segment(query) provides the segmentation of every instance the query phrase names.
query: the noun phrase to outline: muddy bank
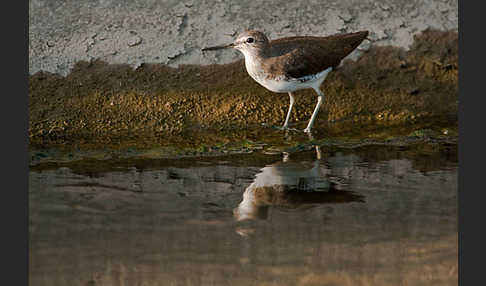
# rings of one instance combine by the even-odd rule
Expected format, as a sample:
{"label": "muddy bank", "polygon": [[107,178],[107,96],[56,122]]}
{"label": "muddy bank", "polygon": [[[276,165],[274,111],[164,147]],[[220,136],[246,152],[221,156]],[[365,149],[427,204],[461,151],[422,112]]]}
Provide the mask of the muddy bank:
{"label": "muddy bank", "polygon": [[[255,140],[275,131],[271,126],[282,124],[288,107],[288,94],[274,94],[260,86],[247,75],[243,60],[231,64],[203,66],[193,65],[181,65],[178,69],[159,64],[145,64],[134,70],[128,65],[107,64],[101,61],[79,62],[68,76],[64,77],[46,72],[39,72],[29,77],[29,138],[31,147],[38,148],[70,146],[94,148],[128,146],[146,147],[179,145],[184,146],[195,146],[221,144],[249,139]],[[440,130],[454,127],[456,122],[458,82],[458,37],[456,32],[427,31],[417,37],[408,51],[394,47],[372,47],[355,62],[347,61],[336,71],[330,74],[322,86],[326,98],[315,123],[315,133],[328,136],[342,136],[369,137],[371,133],[385,138],[394,130],[406,127],[406,133],[439,126]],[[296,103],[291,118],[295,128],[303,128],[310,117],[316,101],[316,95],[310,90],[296,92]]]}

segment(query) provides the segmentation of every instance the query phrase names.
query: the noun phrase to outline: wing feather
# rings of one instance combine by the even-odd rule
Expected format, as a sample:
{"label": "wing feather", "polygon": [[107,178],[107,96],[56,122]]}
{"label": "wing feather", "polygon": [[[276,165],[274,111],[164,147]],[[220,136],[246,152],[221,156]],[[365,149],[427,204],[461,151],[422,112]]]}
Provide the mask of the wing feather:
{"label": "wing feather", "polygon": [[300,78],[316,74],[330,67],[334,68],[338,66],[342,59],[352,52],[368,35],[368,31],[355,32],[357,33],[340,34],[324,37],[293,37],[278,39],[271,42],[272,50],[269,51],[268,57],[266,63],[266,69],[273,73],[280,73],[289,78]]}

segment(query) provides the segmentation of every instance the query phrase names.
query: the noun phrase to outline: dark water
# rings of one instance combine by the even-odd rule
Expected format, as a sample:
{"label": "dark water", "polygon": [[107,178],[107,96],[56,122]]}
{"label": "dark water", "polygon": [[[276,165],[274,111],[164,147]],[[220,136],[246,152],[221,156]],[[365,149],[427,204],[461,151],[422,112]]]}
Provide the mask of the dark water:
{"label": "dark water", "polygon": [[30,216],[30,285],[457,285],[458,232],[457,219],[457,168],[456,147],[452,146],[448,151],[417,151],[401,148],[377,147],[337,151],[304,153],[272,158],[273,162],[248,161],[235,163],[230,157],[208,160],[202,159],[186,160],[186,164],[146,164],[139,166],[115,165],[104,171],[79,170],[67,167],[31,171],[29,180]]}

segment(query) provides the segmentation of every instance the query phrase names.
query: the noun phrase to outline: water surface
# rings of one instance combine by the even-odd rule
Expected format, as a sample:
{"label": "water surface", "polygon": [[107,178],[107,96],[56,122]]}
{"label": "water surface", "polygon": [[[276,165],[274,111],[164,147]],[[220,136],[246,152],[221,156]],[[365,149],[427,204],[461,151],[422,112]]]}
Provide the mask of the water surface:
{"label": "water surface", "polygon": [[143,164],[115,163],[105,170],[81,169],[68,166],[31,170],[29,178],[30,228],[30,265],[29,270],[31,285],[457,285],[457,161],[456,146],[431,152],[413,152],[413,147],[374,147],[343,150],[317,150],[281,156],[267,156],[265,160],[252,160],[252,154],[237,162],[230,156],[208,159],[201,158],[187,159],[183,163],[162,163],[154,159]]}

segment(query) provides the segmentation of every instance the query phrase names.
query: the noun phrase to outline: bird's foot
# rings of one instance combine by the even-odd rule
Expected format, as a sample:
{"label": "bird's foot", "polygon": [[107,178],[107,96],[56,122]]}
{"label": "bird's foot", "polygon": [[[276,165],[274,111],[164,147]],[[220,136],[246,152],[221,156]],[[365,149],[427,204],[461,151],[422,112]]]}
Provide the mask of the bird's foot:
{"label": "bird's foot", "polygon": [[305,132],[307,135],[310,141],[313,141],[314,139],[314,137],[312,133],[310,128],[307,128],[302,131]]}
{"label": "bird's foot", "polygon": [[290,128],[287,126],[275,126],[273,127],[279,130],[286,131],[299,131],[299,130],[294,128]]}

